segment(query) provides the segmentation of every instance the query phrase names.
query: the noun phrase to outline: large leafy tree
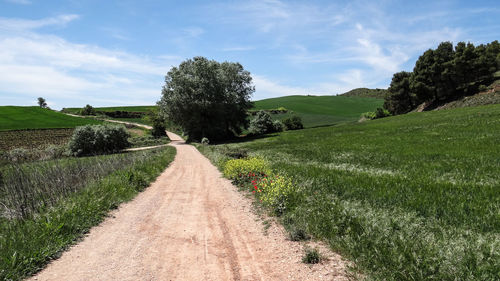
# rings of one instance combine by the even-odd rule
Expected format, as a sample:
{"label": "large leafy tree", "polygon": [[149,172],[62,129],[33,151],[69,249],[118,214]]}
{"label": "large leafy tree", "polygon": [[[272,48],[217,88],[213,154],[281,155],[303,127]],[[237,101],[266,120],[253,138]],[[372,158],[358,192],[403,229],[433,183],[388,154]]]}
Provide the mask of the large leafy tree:
{"label": "large leafy tree", "polygon": [[250,99],[255,89],[249,72],[245,70],[240,63],[225,62],[221,63],[201,57],[194,57],[183,62],[177,67],[173,67],[165,77],[165,84],[162,90],[162,98],[158,103],[161,112],[170,122],[181,127],[188,135],[190,140],[200,140],[204,137],[214,140],[227,138],[240,133],[242,128],[248,127],[247,112],[252,106]]}

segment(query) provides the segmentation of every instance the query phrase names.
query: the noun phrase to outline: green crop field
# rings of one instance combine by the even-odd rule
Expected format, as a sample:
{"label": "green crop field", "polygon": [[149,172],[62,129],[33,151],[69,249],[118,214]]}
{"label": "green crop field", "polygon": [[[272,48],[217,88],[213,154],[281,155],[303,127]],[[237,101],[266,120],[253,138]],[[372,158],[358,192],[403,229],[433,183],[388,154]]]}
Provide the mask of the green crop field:
{"label": "green crop field", "polygon": [[288,229],[302,229],[315,237],[325,240],[336,250],[354,262],[364,274],[378,280],[498,280],[500,276],[500,132],[500,104],[430,112],[415,113],[358,123],[285,132],[250,141],[213,146],[201,146],[200,150],[219,164],[225,151],[246,151],[250,155],[257,155],[267,159],[275,171],[293,178],[299,189],[299,199],[287,205],[281,219]]}
{"label": "green crop field", "polygon": [[34,129],[44,129],[67,128],[71,128],[88,124],[99,124],[101,121],[68,116],[64,114],[34,106],[29,107],[13,106],[0,106],[0,131]]}
{"label": "green crop field", "polygon": [[[97,111],[111,112],[112,111],[121,111],[142,112],[146,112],[157,107],[158,106],[129,106],[109,107],[95,107],[94,109]],[[74,114],[78,114],[80,112],[81,108],[65,108],[64,111],[70,113]]]}
{"label": "green crop field", "polygon": [[377,107],[381,107],[383,103],[382,99],[356,97],[334,96],[287,96],[285,97],[266,99],[254,102],[254,110],[269,109],[275,109],[279,107],[284,107],[289,110],[293,111],[293,113],[279,114],[275,114],[273,117],[281,120],[295,114],[301,117],[305,127],[313,127],[336,124],[343,122],[355,121],[360,118],[361,113],[369,111],[374,111]]}

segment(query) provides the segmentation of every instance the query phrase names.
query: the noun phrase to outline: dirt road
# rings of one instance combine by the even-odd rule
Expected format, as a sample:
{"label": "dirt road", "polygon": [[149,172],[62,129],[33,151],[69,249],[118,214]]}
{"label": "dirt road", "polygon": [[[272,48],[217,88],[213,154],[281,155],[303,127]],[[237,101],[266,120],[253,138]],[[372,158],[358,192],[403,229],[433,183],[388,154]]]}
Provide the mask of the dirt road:
{"label": "dirt road", "polygon": [[330,253],[328,260],[322,264],[309,266],[302,263],[303,245],[287,240],[282,228],[273,223],[266,233],[262,220],[252,213],[251,200],[245,197],[227,180],[222,178],[218,170],[192,146],[184,144],[179,136],[168,133],[178,152],[174,161],[152,185],[130,202],[123,204],[107,219],[100,225],[92,229],[84,239],[50,264],[31,280],[345,280],[344,265],[339,256]]}

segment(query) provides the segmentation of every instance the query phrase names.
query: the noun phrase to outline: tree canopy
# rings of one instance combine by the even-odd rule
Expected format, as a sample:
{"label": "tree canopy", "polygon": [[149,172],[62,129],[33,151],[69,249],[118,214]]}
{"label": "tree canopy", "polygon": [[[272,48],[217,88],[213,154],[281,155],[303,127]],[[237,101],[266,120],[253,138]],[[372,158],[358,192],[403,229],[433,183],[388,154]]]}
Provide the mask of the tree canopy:
{"label": "tree canopy", "polygon": [[36,100],[38,100],[38,105],[42,108],[47,108],[48,106],[45,99],[42,97],[40,97]]}
{"label": "tree canopy", "polygon": [[457,99],[465,95],[470,95],[475,93],[482,87],[492,82],[494,78],[494,73],[500,69],[500,45],[498,41],[494,41],[488,44],[475,47],[472,43],[459,42],[454,48],[452,42],[442,42],[435,50],[431,49],[424,52],[418,59],[412,72],[397,72],[393,77],[383,106],[393,114],[401,114],[409,112],[423,102],[440,102]]}
{"label": "tree canopy", "polygon": [[161,99],[158,103],[161,112],[167,120],[181,127],[191,140],[200,140],[205,137],[211,140],[218,140],[230,137],[240,133],[242,128],[248,127],[247,112],[252,106],[250,99],[255,89],[249,72],[245,70],[241,64],[230,62],[219,62],[201,57],[194,57],[183,62],[177,67],[173,67],[166,75]]}

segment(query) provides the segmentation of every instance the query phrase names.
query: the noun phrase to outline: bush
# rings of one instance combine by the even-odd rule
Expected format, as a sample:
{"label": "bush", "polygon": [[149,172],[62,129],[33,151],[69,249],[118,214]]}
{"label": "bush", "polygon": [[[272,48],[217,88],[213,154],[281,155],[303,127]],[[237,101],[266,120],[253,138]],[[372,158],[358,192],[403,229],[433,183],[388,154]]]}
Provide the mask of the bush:
{"label": "bush", "polygon": [[258,111],[254,118],[250,121],[250,125],[249,130],[251,134],[256,135],[261,135],[263,134],[275,132],[275,127],[272,119],[270,114],[268,112],[261,110],[262,111]]}
{"label": "bush", "polygon": [[321,260],[321,256],[318,250],[319,249],[307,247],[305,249],[305,254],[302,260],[304,263],[311,264],[316,264],[320,262]]}
{"label": "bush", "polygon": [[209,143],[209,139],[205,137],[203,137],[201,141],[201,144],[208,145]]}
{"label": "bush", "polygon": [[96,115],[95,109],[90,105],[88,104],[80,110],[80,115],[88,116],[91,115]]}
{"label": "bush", "polygon": [[256,191],[259,192],[259,196],[263,203],[268,206],[271,207],[278,216],[284,213],[284,211],[292,205],[296,198],[297,192],[297,187],[290,178],[284,175],[278,175],[273,176],[260,178],[259,180],[255,182]]}
{"label": "bush", "polygon": [[383,108],[377,108],[376,111],[372,112],[368,112],[362,113],[361,117],[372,120],[374,119],[383,118],[391,115],[389,111]]}
{"label": "bush", "polygon": [[87,126],[77,127],[74,132],[69,143],[69,149],[71,153],[76,156],[102,154],[116,152],[130,146],[128,139],[130,136],[124,127],[120,125],[85,125]]}
{"label": "bush", "polygon": [[391,115],[389,111],[385,109],[379,107],[379,108],[376,109],[375,113],[375,117],[376,119],[379,118],[387,117]]}
{"label": "bush", "polygon": [[271,171],[267,161],[263,159],[259,158],[251,158],[247,159],[234,159],[227,161],[224,167],[224,176],[239,183],[243,182],[249,178],[249,175],[268,175]]}
{"label": "bush", "polygon": [[361,114],[361,117],[364,118],[371,120],[375,119],[375,112],[365,112]]}
{"label": "bush", "polygon": [[287,131],[288,130],[293,130],[302,129],[304,128],[303,125],[301,118],[298,116],[294,115],[294,116],[287,118],[283,120],[283,123]]}
{"label": "bush", "polygon": [[310,239],[311,238],[303,228],[295,226],[293,226],[288,230],[289,234],[289,237],[291,241],[305,241]]}
{"label": "bush", "polygon": [[274,132],[282,132],[284,129],[284,125],[280,120],[276,120],[273,122]]}
{"label": "bush", "polygon": [[151,134],[156,138],[158,138],[166,136],[166,127],[164,122],[160,120],[155,120],[152,127]]}

